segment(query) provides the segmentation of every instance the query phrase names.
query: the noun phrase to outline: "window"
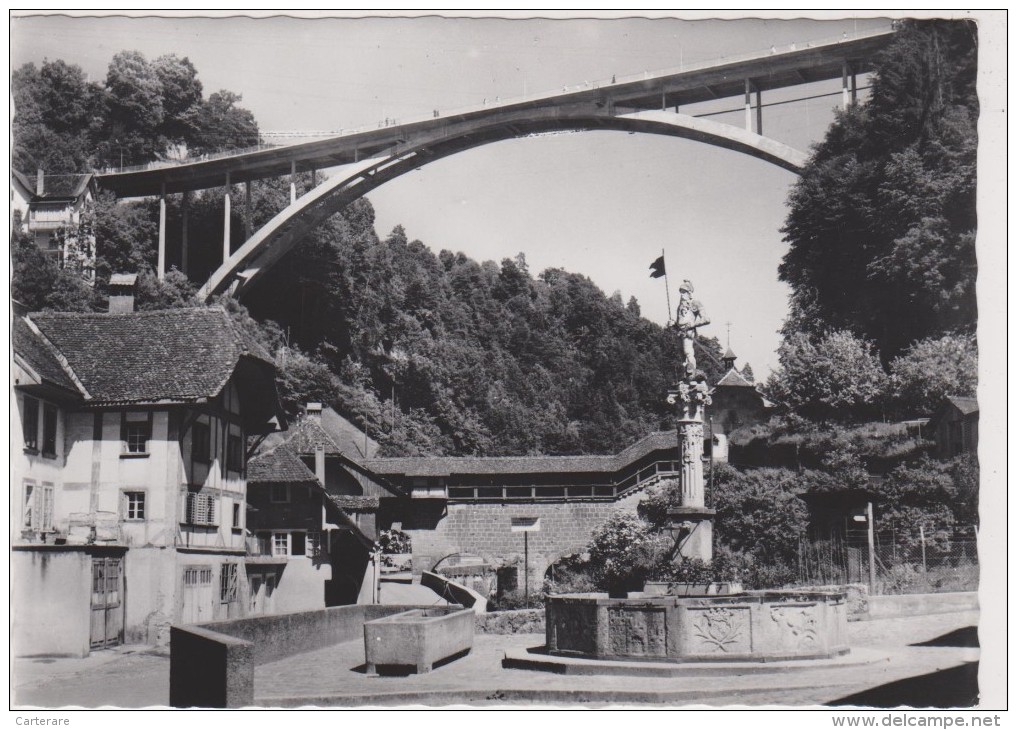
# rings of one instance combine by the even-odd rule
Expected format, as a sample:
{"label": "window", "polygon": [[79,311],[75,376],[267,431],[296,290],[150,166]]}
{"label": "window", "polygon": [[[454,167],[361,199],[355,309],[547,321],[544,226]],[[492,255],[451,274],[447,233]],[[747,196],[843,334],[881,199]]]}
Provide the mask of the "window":
{"label": "window", "polygon": [[151,417],[149,413],[133,412],[125,412],[122,423],[122,437],[126,454],[148,454],[148,443],[151,437]]}
{"label": "window", "polygon": [[186,522],[190,524],[201,525],[217,525],[216,512],[216,500],[214,496],[205,494],[192,492],[187,494],[186,499]]}
{"label": "window", "polygon": [[322,551],[321,532],[319,531],[308,531],[306,534],[306,553],[308,557],[320,557]]}
{"label": "window", "polygon": [[220,582],[220,599],[222,603],[229,603],[236,602],[239,596],[238,583],[238,572],[236,563],[223,563],[221,567]]}
{"label": "window", "polygon": [[22,526],[30,529],[33,525],[35,492],[35,485],[30,482],[25,482],[23,493],[23,515]]}
{"label": "window", "polygon": [[192,459],[197,462],[208,463],[211,461],[211,430],[209,424],[198,421],[192,425]]}
{"label": "window", "polygon": [[33,397],[25,395],[23,404],[24,408],[23,417],[23,436],[26,449],[34,450],[38,450],[39,401]]}
{"label": "window", "polygon": [[242,442],[240,437],[231,433],[227,438],[226,467],[228,471],[240,473],[243,467],[243,457]]}
{"label": "window", "polygon": [[282,503],[289,502],[289,486],[286,484],[271,484],[271,493],[270,500],[274,503]]}
{"label": "window", "polygon": [[282,532],[280,533],[273,533],[272,538],[272,554],[275,556],[289,556],[289,533]]}
{"label": "window", "polygon": [[241,509],[242,505],[238,503],[234,503],[232,506],[232,525],[233,529],[238,530],[241,528]]}
{"label": "window", "polygon": [[301,556],[305,555],[305,533],[301,532],[292,532],[290,535],[290,554],[293,556]]}
{"label": "window", "polygon": [[124,499],[124,510],[123,515],[126,520],[146,520],[145,501],[146,494],[142,491],[127,491],[123,493]]}
{"label": "window", "polygon": [[23,494],[22,527],[39,531],[53,531],[53,515],[54,487],[48,484],[36,485],[30,482],[25,482]]}
{"label": "window", "polygon": [[183,583],[185,587],[190,587],[202,585],[211,585],[212,581],[212,568],[189,567],[184,569],[183,574]]}
{"label": "window", "polygon": [[47,403],[43,405],[43,430],[42,453],[49,456],[56,456],[57,427],[57,407]]}

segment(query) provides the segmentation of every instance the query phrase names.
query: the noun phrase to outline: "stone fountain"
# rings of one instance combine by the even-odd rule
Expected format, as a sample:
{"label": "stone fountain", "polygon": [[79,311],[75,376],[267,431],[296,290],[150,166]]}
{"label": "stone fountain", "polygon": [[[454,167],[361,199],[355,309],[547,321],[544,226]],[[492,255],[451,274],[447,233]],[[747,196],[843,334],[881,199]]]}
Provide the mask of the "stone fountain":
{"label": "stone fountain", "polygon": [[[648,584],[645,592],[617,600],[600,593],[555,595],[546,598],[546,649],[551,655],[624,660],[639,659],[676,662],[699,661],[767,661],[829,658],[846,653],[846,598],[843,593],[818,591],[744,591],[727,584],[712,584],[697,592],[688,586]],[[677,539],[680,557],[711,562],[715,511],[706,507],[703,468],[703,410],[710,402],[710,391],[704,375],[697,369],[694,348],[697,329],[708,324],[700,303],[692,298],[692,282],[682,283],[675,326],[683,344],[679,383],[668,392],[667,402],[675,406],[682,467],[679,477],[681,504],[669,512],[671,534]]]}

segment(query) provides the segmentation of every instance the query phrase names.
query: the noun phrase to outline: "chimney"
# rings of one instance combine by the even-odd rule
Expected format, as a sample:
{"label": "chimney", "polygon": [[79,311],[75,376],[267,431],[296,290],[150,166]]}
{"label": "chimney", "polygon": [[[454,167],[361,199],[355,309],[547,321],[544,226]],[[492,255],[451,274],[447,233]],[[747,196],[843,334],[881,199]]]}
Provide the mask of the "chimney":
{"label": "chimney", "polygon": [[135,286],[137,279],[137,274],[113,274],[109,282],[109,306],[108,310],[110,314],[130,313],[134,311]]}
{"label": "chimney", "polygon": [[37,168],[36,185],[36,195],[41,197],[44,193],[44,172],[42,168]]}
{"label": "chimney", "polygon": [[315,419],[320,422],[323,407],[321,402],[309,402],[306,404],[305,411],[307,417]]}
{"label": "chimney", "polygon": [[320,484],[323,486],[325,485],[325,453],[323,445],[318,445],[315,449],[315,475]]}

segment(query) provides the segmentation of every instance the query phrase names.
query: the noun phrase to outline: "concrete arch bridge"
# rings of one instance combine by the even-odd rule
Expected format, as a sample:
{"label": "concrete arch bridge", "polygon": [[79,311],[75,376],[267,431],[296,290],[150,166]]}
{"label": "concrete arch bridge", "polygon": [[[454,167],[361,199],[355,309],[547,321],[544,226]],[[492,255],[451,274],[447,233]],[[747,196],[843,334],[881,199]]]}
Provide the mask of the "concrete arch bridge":
{"label": "concrete arch bridge", "polygon": [[[498,141],[554,132],[602,130],[661,135],[691,140],[738,152],[796,173],[806,163],[807,155],[763,134],[763,92],[840,78],[843,107],[857,101],[857,75],[869,71],[872,56],[887,45],[894,32],[890,29],[767,51],[630,78],[564,88],[558,92],[502,102],[498,98],[474,108],[404,123],[387,120],[376,128],[352,130],[319,140],[177,164],[157,163],[141,168],[98,173],[98,183],[121,197],[161,196],[158,275],[166,270],[166,195],[184,194],[183,269],[187,269],[186,193],[225,185],[222,263],[202,286],[199,294],[206,299],[226,291],[241,295],[315,226],[382,184],[439,159]],[[251,180],[290,175],[290,204],[258,231],[251,231],[249,204],[244,207],[245,243],[231,251],[229,186],[245,182],[249,202]],[[744,127],[713,121],[708,115],[694,116],[680,110],[698,102],[744,97]],[[295,174],[338,167],[338,171],[298,199],[296,195]]]}

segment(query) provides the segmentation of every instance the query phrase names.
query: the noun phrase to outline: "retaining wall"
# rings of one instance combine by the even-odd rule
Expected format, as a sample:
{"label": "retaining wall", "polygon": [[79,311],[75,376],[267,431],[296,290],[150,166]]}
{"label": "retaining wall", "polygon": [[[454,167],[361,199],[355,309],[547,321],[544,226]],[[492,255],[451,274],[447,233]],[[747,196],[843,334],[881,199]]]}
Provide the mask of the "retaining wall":
{"label": "retaining wall", "polygon": [[531,585],[539,585],[547,566],[564,555],[583,550],[589,543],[594,531],[613,515],[622,512],[634,513],[638,502],[646,495],[640,490],[615,502],[591,502],[465,503],[447,504],[447,512],[434,522],[419,525],[411,518],[403,521],[402,530],[412,536],[414,570],[427,569],[444,556],[455,553],[462,553],[479,556],[495,567],[516,563],[522,566],[524,553],[524,533],[510,531],[512,517],[540,517],[540,531],[528,533]]}
{"label": "retaining wall", "polygon": [[430,608],[425,606],[371,605],[353,605],[311,611],[210,622],[198,625],[172,627],[170,642],[170,705],[174,707],[241,707],[254,705],[254,666],[326,646],[362,638],[364,622],[415,608]]}

